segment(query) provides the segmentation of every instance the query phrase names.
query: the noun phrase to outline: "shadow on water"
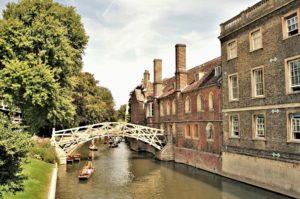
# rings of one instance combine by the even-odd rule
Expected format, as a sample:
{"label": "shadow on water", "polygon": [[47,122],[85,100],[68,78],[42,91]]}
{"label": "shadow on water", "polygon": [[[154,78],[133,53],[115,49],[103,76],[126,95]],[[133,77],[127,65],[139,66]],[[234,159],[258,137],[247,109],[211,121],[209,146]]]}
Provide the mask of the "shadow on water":
{"label": "shadow on water", "polygon": [[87,159],[90,152],[88,149],[89,142],[77,150],[81,153],[83,160],[72,165],[63,165],[59,167],[58,183],[57,190],[57,199],[67,199],[80,198],[88,199],[92,198],[103,199],[195,199],[283,199],[288,198],[256,187],[255,187],[226,178],[189,166],[172,162],[162,162],[154,159],[152,154],[144,152],[136,152],[129,150],[127,146],[123,143],[117,148],[113,149],[108,149],[107,145],[98,143],[98,151],[94,152],[94,160],[95,172],[91,178],[87,181],[79,181],[77,177],[79,171],[83,166]]}

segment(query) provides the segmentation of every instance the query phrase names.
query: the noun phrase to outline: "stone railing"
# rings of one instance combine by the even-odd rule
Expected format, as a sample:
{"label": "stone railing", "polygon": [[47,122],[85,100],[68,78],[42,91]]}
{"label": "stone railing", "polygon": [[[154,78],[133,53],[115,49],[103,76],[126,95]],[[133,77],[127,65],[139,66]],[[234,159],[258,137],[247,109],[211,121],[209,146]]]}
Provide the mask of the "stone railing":
{"label": "stone railing", "polygon": [[278,8],[282,6],[291,2],[296,1],[294,0],[261,0],[261,1],[243,11],[238,15],[221,24],[221,37],[242,26],[256,19],[257,19],[267,13],[277,9]]}

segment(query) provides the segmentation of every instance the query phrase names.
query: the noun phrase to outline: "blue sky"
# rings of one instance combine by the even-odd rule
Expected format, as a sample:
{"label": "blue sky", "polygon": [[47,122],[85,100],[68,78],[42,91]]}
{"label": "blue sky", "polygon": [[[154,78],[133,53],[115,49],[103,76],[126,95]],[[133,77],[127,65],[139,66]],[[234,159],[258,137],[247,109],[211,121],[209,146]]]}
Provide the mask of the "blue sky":
{"label": "blue sky", "polygon": [[[238,14],[243,10],[259,1],[257,0],[171,0],[56,0],[56,2],[75,7],[78,13],[82,16],[82,20],[90,40],[84,56],[84,71],[93,73],[102,86],[109,88],[112,92],[117,107],[128,102],[129,94],[131,90],[141,82],[144,70],[149,69],[151,76],[151,82],[153,79],[153,58],[161,58],[163,61],[163,77],[166,78],[174,75],[175,69],[175,44],[180,43],[187,44],[187,69],[201,64],[214,58],[220,56],[220,44],[217,38],[220,32],[219,24]],[[0,0],[0,10],[4,9],[6,4],[11,1],[16,2],[16,0]]]}

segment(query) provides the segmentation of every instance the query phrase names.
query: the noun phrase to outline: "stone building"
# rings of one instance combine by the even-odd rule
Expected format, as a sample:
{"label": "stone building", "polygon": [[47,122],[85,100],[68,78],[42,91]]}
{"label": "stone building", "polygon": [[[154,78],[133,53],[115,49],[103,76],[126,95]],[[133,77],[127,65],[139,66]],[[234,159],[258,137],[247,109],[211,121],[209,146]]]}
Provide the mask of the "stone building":
{"label": "stone building", "polygon": [[[132,92],[130,99],[131,115],[133,115],[131,122],[138,123],[142,120],[146,121],[146,125],[158,128],[162,128],[172,135],[174,146],[174,158],[176,162],[183,163],[214,172],[220,172],[221,166],[221,143],[222,139],[221,106],[221,92],[220,88],[221,76],[221,59],[217,58],[188,70],[186,68],[186,46],[182,44],[177,44],[175,48],[176,63],[175,70],[175,76],[167,79],[162,79],[162,60],[158,59],[154,59],[154,79],[153,83],[148,82],[148,87],[146,90],[145,82]],[[139,102],[143,101],[143,105],[139,104],[140,114],[132,110],[138,107],[137,93],[142,93]]]}
{"label": "stone building", "polygon": [[299,32],[300,14],[300,0],[262,0],[221,25],[221,33],[219,37],[221,42],[223,79],[222,89],[223,123],[223,139],[222,172],[227,176],[293,196],[300,196],[300,63],[300,36]]}

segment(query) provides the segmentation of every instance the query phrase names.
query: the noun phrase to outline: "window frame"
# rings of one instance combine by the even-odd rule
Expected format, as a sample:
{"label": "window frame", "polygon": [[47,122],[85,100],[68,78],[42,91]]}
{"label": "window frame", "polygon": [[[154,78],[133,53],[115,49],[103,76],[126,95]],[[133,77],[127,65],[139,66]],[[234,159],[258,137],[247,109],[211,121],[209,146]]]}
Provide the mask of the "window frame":
{"label": "window frame", "polygon": [[172,111],[172,115],[176,115],[176,99],[173,99],[172,102],[172,110],[171,113]]}
{"label": "window frame", "polygon": [[[214,127],[213,123],[209,122],[208,122],[205,129],[206,136],[206,140],[209,142],[213,142],[214,140]],[[208,131],[209,129],[207,128],[211,127],[212,129],[212,131],[211,138],[208,137]]]}
{"label": "window frame", "polygon": [[[257,112],[259,113],[254,113],[252,116],[252,126],[253,136],[253,140],[266,140],[266,128],[267,130],[266,126],[267,122],[266,124],[266,113],[264,112]],[[263,116],[264,120],[264,136],[262,137],[258,136],[257,129],[257,120],[255,120],[259,117],[260,117]]]}
{"label": "window frame", "polygon": [[289,115],[294,114],[300,114],[300,110],[291,110],[286,112],[287,124],[286,122],[287,126],[287,142],[290,143],[296,143],[300,144],[300,139],[294,139],[292,133],[292,127],[291,116]]}
{"label": "window frame", "polygon": [[[263,49],[263,39],[262,28],[260,27],[256,29],[255,29],[250,32],[249,33],[249,42],[250,52],[253,52],[258,50]],[[253,36],[252,36],[255,32],[259,31],[260,39],[260,47],[254,49],[254,43]]]}
{"label": "window frame", "polygon": [[[228,75],[228,92],[229,102],[238,101],[239,99],[239,82],[238,73],[236,73]],[[233,98],[232,85],[231,77],[232,78],[234,76],[238,77],[237,78],[237,98]]]}
{"label": "window frame", "polygon": [[[188,95],[187,97],[185,97],[184,105],[184,109],[186,114],[191,113],[191,99]],[[189,102],[189,107],[188,108],[190,109],[187,109],[186,105],[187,107],[187,99]]]}
{"label": "window frame", "polygon": [[[192,138],[191,125],[189,124],[185,124],[185,134],[184,132],[185,138],[187,138],[191,139]],[[187,129],[189,130],[189,132],[188,130],[189,134],[188,136]]]}
{"label": "window frame", "polygon": [[194,139],[198,140],[199,138],[199,125],[197,124],[193,124],[193,139]]}
{"label": "window frame", "polygon": [[171,105],[169,99],[166,104],[166,115],[169,115],[167,116],[171,115]]}
{"label": "window frame", "polygon": [[[240,139],[241,134],[240,129],[240,119],[239,114],[230,114],[229,117],[229,138]],[[232,119],[235,115],[238,119],[238,135],[234,135],[233,132],[233,126]]]}
{"label": "window frame", "polygon": [[211,90],[211,92],[209,92],[208,99],[208,105],[209,111],[214,111],[215,106],[214,108],[215,104],[214,103],[214,94]]}
{"label": "window frame", "polygon": [[147,108],[146,117],[148,118],[149,117],[153,117],[154,116],[153,112],[154,112],[153,102],[149,102],[148,104],[147,102]]}
{"label": "window frame", "polygon": [[[258,66],[260,67],[256,67],[252,69],[251,70],[251,78],[252,94],[252,98],[265,98],[265,79],[264,75],[265,71],[264,70],[264,66]],[[257,95],[256,78],[255,71],[257,71],[258,70],[262,70],[262,79],[263,91],[263,95]]]}
{"label": "window frame", "polygon": [[293,91],[291,84],[291,74],[290,67],[289,63],[293,61],[299,60],[300,62],[300,55],[295,56],[290,58],[285,59],[285,80],[286,92],[287,96],[289,94],[296,94],[300,93],[300,90],[296,91]]}
{"label": "window frame", "polygon": [[197,112],[204,112],[203,105],[203,96],[200,92],[197,96]]}
{"label": "window frame", "polygon": [[[282,16],[282,26],[283,40],[290,38],[291,38],[300,34],[300,9],[295,9],[297,10],[294,10]],[[289,36],[288,33],[287,19],[291,16],[293,15],[296,14],[298,18],[298,33],[294,35]]]}
{"label": "window frame", "polygon": [[[238,57],[238,46],[237,39],[233,39],[233,40],[228,41],[226,45],[227,53],[227,61],[229,61]],[[233,43],[235,43],[236,47],[235,46],[236,50],[236,55],[234,56],[230,55],[233,54],[229,52],[232,52],[229,50],[233,48],[228,47]]]}

